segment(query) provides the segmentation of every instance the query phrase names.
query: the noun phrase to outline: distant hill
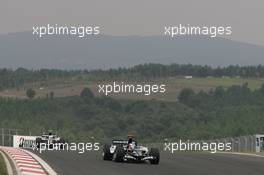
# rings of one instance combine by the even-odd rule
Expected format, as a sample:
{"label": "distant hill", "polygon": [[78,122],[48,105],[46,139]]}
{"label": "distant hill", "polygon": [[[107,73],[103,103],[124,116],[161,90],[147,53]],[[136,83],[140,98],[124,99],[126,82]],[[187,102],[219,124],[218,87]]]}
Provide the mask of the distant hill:
{"label": "distant hill", "polygon": [[221,38],[193,37],[168,38],[160,36],[141,37],[137,36],[101,36],[81,38],[69,37],[60,37],[56,36],[40,38],[32,35],[31,32],[22,32],[3,35],[0,35],[0,67],[17,68],[17,67],[34,68],[50,68],[73,69],[81,69],[85,68],[90,69],[102,69],[122,67],[128,67],[148,62],[165,64],[176,63],[187,63],[216,66],[237,65],[251,65],[264,64],[264,47],[243,43]]}

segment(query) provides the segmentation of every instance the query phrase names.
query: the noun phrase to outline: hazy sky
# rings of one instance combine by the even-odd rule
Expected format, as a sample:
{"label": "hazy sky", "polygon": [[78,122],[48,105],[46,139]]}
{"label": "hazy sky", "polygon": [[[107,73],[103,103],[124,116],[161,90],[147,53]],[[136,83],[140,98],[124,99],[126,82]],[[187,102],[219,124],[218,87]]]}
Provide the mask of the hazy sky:
{"label": "hazy sky", "polygon": [[159,0],[69,0],[0,0],[0,33],[5,33],[31,30],[32,26],[39,25],[53,24],[70,25],[97,25],[101,26],[101,32],[105,34],[118,35],[162,35],[165,25],[191,24],[192,25],[231,25],[233,33],[231,39],[247,42],[264,46],[264,0]]}

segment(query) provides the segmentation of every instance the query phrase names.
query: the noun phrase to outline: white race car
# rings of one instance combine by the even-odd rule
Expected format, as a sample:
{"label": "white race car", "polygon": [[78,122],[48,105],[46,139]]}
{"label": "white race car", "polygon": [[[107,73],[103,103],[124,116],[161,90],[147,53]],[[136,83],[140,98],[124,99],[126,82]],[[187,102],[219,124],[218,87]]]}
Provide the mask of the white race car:
{"label": "white race car", "polygon": [[43,134],[42,136],[36,138],[36,144],[37,148],[40,148],[41,145],[45,144],[46,147],[51,148],[58,147],[58,145],[61,149],[62,148],[65,142],[62,138],[57,136],[58,135],[54,135],[51,133],[47,134]]}

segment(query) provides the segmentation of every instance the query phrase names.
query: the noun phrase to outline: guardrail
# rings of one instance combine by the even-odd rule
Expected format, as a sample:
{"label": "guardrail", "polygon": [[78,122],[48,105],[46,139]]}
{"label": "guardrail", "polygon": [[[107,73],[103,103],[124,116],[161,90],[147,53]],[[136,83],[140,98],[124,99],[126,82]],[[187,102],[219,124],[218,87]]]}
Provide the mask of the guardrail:
{"label": "guardrail", "polygon": [[223,143],[231,143],[231,152],[240,152],[255,153],[256,151],[256,136],[254,135],[251,135],[247,136],[243,136],[231,138],[226,138],[211,140],[208,142]]}
{"label": "guardrail", "polygon": [[[230,152],[237,152],[252,153],[256,153],[257,151],[256,139],[256,135],[250,135],[246,136],[234,137],[217,139],[205,140],[198,140],[200,141],[195,140],[191,140],[188,142],[201,143],[209,143],[207,144],[213,143],[217,143],[215,144],[221,143],[225,144],[227,143],[231,143],[231,148]],[[158,148],[161,150],[165,149],[164,148],[165,141],[162,143],[148,143],[142,144],[149,147],[153,147]],[[173,139],[168,139],[167,142],[171,142],[171,143],[175,142],[179,142],[179,140]],[[263,141],[263,145],[258,145],[261,146],[264,148],[264,143]],[[261,149],[259,150],[262,151]]]}
{"label": "guardrail", "polygon": [[[256,149],[256,136],[258,135],[250,135],[246,136],[235,137],[216,139],[206,140],[192,141],[194,142],[219,143],[231,143],[231,152],[242,152],[253,153],[257,152]],[[15,129],[8,129],[0,128],[0,146],[8,146],[12,147],[13,145],[13,135],[18,135],[18,134],[22,135],[26,135],[30,136],[32,134],[29,132],[22,132],[21,130]],[[165,149],[164,148],[164,147],[165,139],[164,142],[160,143],[141,143],[144,145],[151,147],[159,148],[161,150]],[[180,140],[171,138],[172,139],[167,139],[168,142],[177,142]],[[100,143],[110,143],[112,139],[108,139]],[[264,142],[263,140],[263,145],[259,145],[259,146],[264,148]]]}

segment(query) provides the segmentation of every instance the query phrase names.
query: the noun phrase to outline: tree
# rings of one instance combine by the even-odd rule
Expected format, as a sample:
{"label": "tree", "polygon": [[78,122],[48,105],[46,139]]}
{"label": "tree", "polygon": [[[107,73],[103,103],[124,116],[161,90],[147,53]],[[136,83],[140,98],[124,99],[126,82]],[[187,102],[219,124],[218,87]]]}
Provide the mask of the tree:
{"label": "tree", "polygon": [[33,89],[32,90],[31,88],[27,90],[26,93],[26,94],[29,99],[33,99],[35,97],[36,93]]}
{"label": "tree", "polygon": [[178,97],[179,102],[186,104],[187,104],[190,99],[190,97],[194,95],[195,94],[193,90],[188,88],[184,88],[186,89],[183,89],[180,93]]}
{"label": "tree", "polygon": [[264,84],[263,84],[260,89],[261,90],[259,90],[262,95],[264,96]]}
{"label": "tree", "polygon": [[214,96],[217,98],[222,98],[224,95],[225,91],[223,87],[221,86],[217,87],[216,87],[214,92]]}
{"label": "tree", "polygon": [[54,97],[54,92],[52,90],[49,95],[50,95],[50,99],[53,99]]}
{"label": "tree", "polygon": [[84,88],[81,93],[80,96],[83,98],[94,98],[94,95],[92,91],[88,88]]}

